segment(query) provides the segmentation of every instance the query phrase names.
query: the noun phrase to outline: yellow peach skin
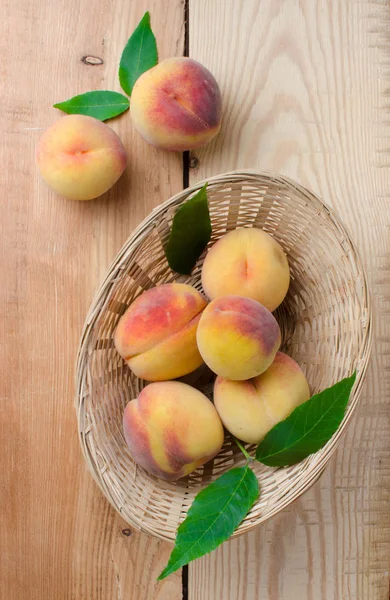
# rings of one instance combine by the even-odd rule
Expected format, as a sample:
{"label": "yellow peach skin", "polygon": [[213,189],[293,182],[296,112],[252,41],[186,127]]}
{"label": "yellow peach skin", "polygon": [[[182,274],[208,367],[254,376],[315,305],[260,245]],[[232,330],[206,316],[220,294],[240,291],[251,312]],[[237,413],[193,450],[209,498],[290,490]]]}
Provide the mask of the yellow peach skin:
{"label": "yellow peach skin", "polygon": [[214,404],[226,429],[239,439],[249,443],[259,443],[273,426],[285,418],[299,405],[309,399],[310,393],[308,384],[304,375],[298,364],[284,353],[278,352],[272,365],[263,373],[255,378],[245,381],[231,381],[217,376],[214,388]]}
{"label": "yellow peach skin", "polygon": [[129,402],[125,409],[123,422],[125,438],[134,459],[149,472],[158,477],[168,480],[175,480],[188,474],[215,456],[221,449],[224,437],[222,423],[213,405],[205,395],[190,386],[180,382],[171,381],[153,383],[144,388],[137,399]]}
{"label": "yellow peach skin", "polygon": [[183,151],[200,147],[206,144],[219,132],[221,124],[221,97],[218,85],[212,74],[208,70],[195,60],[184,57],[169,58],[142,74],[136,82],[132,92],[130,109],[132,120],[136,129],[145,140],[156,147],[172,151]]}
{"label": "yellow peach skin", "polygon": [[281,343],[281,336],[279,326],[273,315],[263,306],[252,299],[236,296],[227,296],[213,300],[205,309],[200,319],[197,332],[197,342],[201,356],[210,369],[220,376],[235,380],[244,380],[257,376],[270,366]]}
{"label": "yellow peach skin", "polygon": [[160,285],[145,292],[133,302],[119,321],[114,336],[115,347],[136,375],[149,381],[159,381],[173,379],[188,374],[200,366],[203,362],[198,350],[196,342],[196,331],[201,314],[207,303],[206,299],[194,288],[186,284],[173,283]]}
{"label": "yellow peach skin", "polygon": [[56,192],[70,199],[79,200],[90,200],[101,195],[110,189],[122,174],[126,166],[126,152],[118,136],[110,127],[98,120],[84,115],[69,115],[62,118],[44,132],[37,146],[37,163],[41,174],[48,186]]}
{"label": "yellow peach skin", "polygon": [[271,311],[275,310],[283,300],[289,287],[290,275],[288,262],[282,248],[274,238],[259,228],[241,228],[232,231],[220,238],[209,250],[204,261],[202,272],[202,285],[207,296],[211,299],[227,295],[238,294],[258,301]]}

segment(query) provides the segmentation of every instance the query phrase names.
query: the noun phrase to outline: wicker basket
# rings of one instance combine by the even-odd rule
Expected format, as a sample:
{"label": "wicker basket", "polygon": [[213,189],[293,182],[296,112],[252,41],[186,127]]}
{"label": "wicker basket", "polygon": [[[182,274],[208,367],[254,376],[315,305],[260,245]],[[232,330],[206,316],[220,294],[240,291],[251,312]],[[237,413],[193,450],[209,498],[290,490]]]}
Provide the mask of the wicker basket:
{"label": "wicker basket", "polygon": [[[355,249],[346,231],[326,206],[309,191],[285,177],[249,172],[233,172],[208,179],[208,197],[213,230],[211,244],[228,231],[238,227],[259,227],[272,234],[282,246],[288,257],[291,273],[291,283],[287,298],[275,313],[282,330],[283,349],[301,365],[314,393],[357,371],[357,379],[346,415],[338,431],[323,449],[293,467],[273,469],[256,462],[253,467],[261,485],[261,496],[233,536],[248,531],[280,511],[311,486],[321,473],[336,447],[358,401],[369,357],[371,343],[370,304],[365,275]],[[90,309],[83,332],[78,356],[76,404],[82,448],[89,468],[107,499],[130,525],[163,539],[172,540],[197,491],[235,464],[243,464],[245,459],[227,434],[222,451],[216,458],[184,479],[171,483],[154,478],[134,463],[125,444],[122,428],[122,416],[126,403],[136,396],[145,383],[134,376],[113,347],[113,334],[118,320],[135,297],[152,286],[177,280],[190,283],[201,289],[200,278],[203,256],[199,261],[191,277],[179,276],[171,271],[165,259],[163,247],[168,237],[172,218],[178,206],[201,187],[201,183],[182,192],[155,209],[134,232],[115,259]]]}

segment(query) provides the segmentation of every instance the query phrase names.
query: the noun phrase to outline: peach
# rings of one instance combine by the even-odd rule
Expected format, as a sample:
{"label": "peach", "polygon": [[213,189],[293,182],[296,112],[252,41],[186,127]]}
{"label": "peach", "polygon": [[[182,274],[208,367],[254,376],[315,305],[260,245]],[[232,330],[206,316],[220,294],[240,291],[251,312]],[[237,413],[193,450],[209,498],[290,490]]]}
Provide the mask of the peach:
{"label": "peach", "polygon": [[136,376],[152,381],[159,381],[173,379],[188,374],[200,366],[203,362],[198,350],[196,342],[196,331],[201,314],[207,302],[203,295],[190,285],[177,283],[160,285],[145,292],[133,302],[119,321],[114,336],[115,346],[119,353],[125,360]]}
{"label": "peach", "polygon": [[149,472],[158,477],[168,480],[175,480],[188,474],[215,456],[221,449],[224,437],[223,427],[215,407],[203,393],[182,382],[170,381],[149,384],[141,392],[138,399],[130,401],[127,405],[124,414],[124,432],[125,438],[134,459]]}
{"label": "peach", "polygon": [[38,166],[41,174],[48,186],[56,192],[70,199],[79,200],[88,200],[98,197],[110,189],[123,173],[126,165],[126,152],[118,136],[112,129],[102,122],[89,116],[75,114],[63,117],[44,132],[38,144],[36,153]]}
{"label": "peach", "polygon": [[257,376],[270,366],[281,343],[281,334],[277,321],[268,309],[252,299],[236,296],[227,296],[215,299],[205,308],[200,319],[197,332],[197,340],[199,351],[205,362],[216,374],[229,379],[238,380],[244,380]]}
{"label": "peach", "polygon": [[231,381],[217,376],[214,388],[214,404],[226,429],[239,439],[249,443],[259,443],[272,427],[285,418],[299,405],[309,399],[310,395],[309,387],[305,377],[298,364],[291,358],[282,352],[278,352],[272,365],[264,372],[258,376],[247,381]]}
{"label": "peach", "polygon": [[288,262],[282,248],[274,238],[259,228],[241,228],[232,231],[220,238],[209,250],[204,261],[202,272],[202,285],[207,296],[211,299],[221,296],[238,294],[258,301],[271,311],[275,310],[283,300],[289,287],[290,277]]}
{"label": "peach", "polygon": [[221,97],[218,85],[212,74],[208,70],[195,60],[184,57],[169,58],[142,74],[136,82],[132,92],[130,109],[133,122],[136,129],[147,142],[159,148],[172,151],[183,151],[200,147],[206,144],[219,132],[221,124]]}

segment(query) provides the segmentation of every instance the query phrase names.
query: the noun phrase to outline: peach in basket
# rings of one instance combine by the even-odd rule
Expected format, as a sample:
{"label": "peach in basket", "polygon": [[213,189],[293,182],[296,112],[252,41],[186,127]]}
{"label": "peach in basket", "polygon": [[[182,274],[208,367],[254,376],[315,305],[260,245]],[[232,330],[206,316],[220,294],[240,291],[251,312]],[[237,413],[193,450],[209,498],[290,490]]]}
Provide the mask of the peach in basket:
{"label": "peach in basket", "polygon": [[[211,247],[228,232],[241,228],[255,228],[263,230],[279,244],[288,260],[291,280],[287,294],[274,313],[281,331],[281,349],[299,364],[314,394],[357,370],[356,383],[344,418],[338,430],[323,448],[296,465],[275,470],[256,461],[251,467],[261,484],[261,495],[232,536],[240,535],[275,515],[311,486],[320,475],[334,451],[359,399],[371,347],[371,314],[365,274],[354,246],[346,230],[329,209],[312,193],[298,184],[282,176],[243,171],[223,174],[208,179],[207,194],[212,227]],[[174,540],[178,526],[183,520],[197,493],[232,467],[245,464],[245,459],[231,436],[227,433],[220,453],[178,481],[163,481],[136,464],[126,443],[123,430],[123,415],[128,402],[138,397],[146,382],[136,375],[115,349],[113,338],[123,311],[149,287],[177,282],[189,284],[201,292],[201,274],[205,253],[198,261],[190,277],[180,276],[170,270],[164,251],[175,211],[202,186],[203,182],[181,192],[153,211],[133,233],[116,258],[90,309],[82,336],[77,369],[77,405],[80,437],[87,464],[107,498],[130,525],[166,540]],[[202,373],[194,383],[211,398],[212,386]],[[247,451],[253,452],[253,446],[247,445]]]}

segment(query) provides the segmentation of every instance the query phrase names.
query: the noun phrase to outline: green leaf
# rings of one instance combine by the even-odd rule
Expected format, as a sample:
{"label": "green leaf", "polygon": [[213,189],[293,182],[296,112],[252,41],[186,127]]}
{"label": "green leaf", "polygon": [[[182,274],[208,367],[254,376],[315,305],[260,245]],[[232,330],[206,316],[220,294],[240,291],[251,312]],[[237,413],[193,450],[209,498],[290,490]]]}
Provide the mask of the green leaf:
{"label": "green leaf", "polygon": [[156,40],[150,26],[150,13],[146,12],[126,44],[121,57],[119,71],[119,78],[120,84],[125,93],[130,96],[136,81],[142,73],[157,65],[158,59]]}
{"label": "green leaf", "polygon": [[180,207],[174,216],[170,236],[165,251],[170,268],[179,273],[187,275],[190,274],[197,261],[210,239],[212,231],[207,198],[206,183],[199,191],[199,192]]}
{"label": "green leaf", "polygon": [[69,114],[80,114],[90,116],[103,121],[119,115],[129,108],[129,102],[128,98],[121,94],[113,91],[101,90],[103,91],[93,91],[78,95],[66,101],[55,104],[53,106]]}
{"label": "green leaf", "polygon": [[352,376],[344,379],[332,386],[313,396],[307,401],[298,407],[283,421],[274,426],[260,443],[257,448],[256,455],[257,460],[269,466],[286,466],[295,464],[323,447],[336,431],[343,419],[353,385],[356,378],[356,371]]}
{"label": "green leaf", "polygon": [[198,493],[193,502],[183,523],[179,526],[174,547],[167,565],[158,578],[160,580],[166,577],[189,562],[204,555],[213,550],[223,542],[228,539],[244,518],[258,497],[259,493],[259,486],[257,478],[247,464],[243,467],[233,468],[225,473],[207,487]]}

